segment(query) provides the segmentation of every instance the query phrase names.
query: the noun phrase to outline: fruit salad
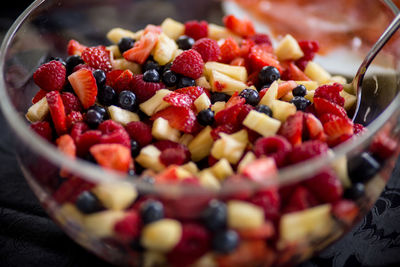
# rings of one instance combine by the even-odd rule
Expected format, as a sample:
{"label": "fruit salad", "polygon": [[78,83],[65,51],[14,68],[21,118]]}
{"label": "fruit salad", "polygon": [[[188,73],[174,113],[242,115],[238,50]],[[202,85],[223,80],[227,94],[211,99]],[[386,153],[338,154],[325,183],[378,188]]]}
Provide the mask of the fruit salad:
{"label": "fruit salad", "polygon": [[[318,170],[308,179],[289,184],[280,185],[280,169],[318,157],[327,157],[335,146],[352,140],[367,130],[363,125],[353,123],[348,114],[356,100],[344,77],[332,75],[313,60],[319,48],[318,42],[310,40],[296,40],[289,33],[273,43],[268,35],[257,32],[249,20],[228,15],[223,18],[223,26],[195,20],[182,23],[167,17],[161,25],[150,25],[136,32],[120,28],[111,29],[106,36],[113,45],[90,46],[71,39],[66,47],[67,58],[47,58],[32,75],[38,89],[26,114],[32,130],[55,146],[70,159],[82,159],[98,165],[106,172],[114,171],[124,175],[125,179],[115,183],[92,183],[63,166],[59,171],[58,184],[51,189],[54,199],[60,206],[60,214],[93,237],[122,248],[145,266],[263,266],[287,264],[300,253],[303,244],[336,236],[344,224],[350,226],[359,215],[359,207],[355,202],[364,196],[364,185],[378,173],[384,161],[395,153],[397,143],[387,135],[379,135],[369,149],[350,161],[341,157],[331,166]],[[178,190],[156,194],[157,187],[189,186],[192,191]],[[147,193],[134,185],[137,180],[155,189]]]}

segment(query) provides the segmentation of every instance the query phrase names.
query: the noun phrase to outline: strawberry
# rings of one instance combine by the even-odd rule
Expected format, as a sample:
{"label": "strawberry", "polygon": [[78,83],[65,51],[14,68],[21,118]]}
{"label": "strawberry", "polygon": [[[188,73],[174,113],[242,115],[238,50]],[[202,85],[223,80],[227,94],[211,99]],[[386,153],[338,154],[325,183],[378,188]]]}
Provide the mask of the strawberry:
{"label": "strawberry", "polygon": [[131,148],[130,139],[129,135],[125,129],[120,129],[107,134],[103,133],[103,134],[100,139],[100,143],[103,144],[120,144],[130,149]]}
{"label": "strawberry", "polygon": [[245,66],[246,64],[246,63],[245,59],[241,57],[236,57],[238,58],[233,59],[229,64],[233,66]]}
{"label": "strawberry", "polygon": [[178,148],[167,148],[161,152],[160,158],[161,164],[162,162],[165,166],[176,165],[182,165],[190,160],[190,157],[187,156],[187,154],[184,149]]}
{"label": "strawberry", "polygon": [[260,70],[265,66],[272,66],[278,69],[279,72],[282,73],[283,69],[273,52],[269,51],[270,47],[266,45],[262,44],[260,45],[256,45],[251,48],[248,56],[249,60],[249,63],[253,72],[259,71]]}
{"label": "strawberry", "polygon": [[273,187],[272,188],[264,189],[258,192],[251,198],[250,202],[262,208],[263,208],[265,215],[266,218],[270,220],[274,220],[278,218],[279,218],[279,212],[281,204],[280,196],[277,189]]}
{"label": "strawberry", "polygon": [[219,139],[220,138],[219,134],[222,133],[231,134],[237,131],[237,126],[231,123],[226,123],[228,124],[223,124],[219,125],[216,127],[211,131],[211,137],[212,137],[214,141]]}
{"label": "strawberry", "polygon": [[98,144],[90,147],[90,152],[98,163],[101,166],[107,169],[118,170],[116,171],[127,172],[132,164],[132,159],[130,149],[120,144]]}
{"label": "strawberry", "polygon": [[277,136],[264,137],[257,140],[254,145],[254,152],[257,157],[265,156],[270,157],[274,159],[277,166],[280,167],[284,166],[286,163],[287,157],[291,150],[292,146],[285,138],[277,135]]}
{"label": "strawberry", "polygon": [[139,102],[140,103],[144,102],[152,97],[156,92],[157,91],[163,88],[166,88],[164,84],[160,82],[161,83],[157,83],[145,82],[143,79],[143,74],[133,75],[131,87],[132,85],[132,90],[135,94]]}
{"label": "strawberry", "polygon": [[249,53],[250,53],[252,47],[254,47],[256,45],[254,41],[250,39],[243,39],[240,45],[240,56],[244,58],[247,58]]}
{"label": "strawberry", "polygon": [[101,131],[97,130],[89,130],[79,135],[74,139],[76,143],[77,150],[77,154],[80,156],[84,156],[88,153],[90,148],[94,145],[99,143],[102,135]]}
{"label": "strawberry", "polygon": [[181,107],[191,108],[193,101],[189,95],[176,93],[177,92],[172,92],[163,98],[163,102],[164,101],[171,104],[172,106]]}
{"label": "strawberry", "polygon": [[190,153],[188,149],[185,145],[175,142],[168,140],[163,140],[155,142],[154,141],[153,145],[162,152],[163,151],[171,148],[175,149],[175,148],[183,150],[188,157],[190,157]]}
{"label": "strawberry", "polygon": [[142,224],[140,216],[138,212],[134,210],[129,210],[123,218],[117,221],[114,225],[114,231],[120,239],[129,241],[137,238],[140,236],[140,232]]}
{"label": "strawberry", "polygon": [[175,93],[184,94],[188,96],[192,99],[193,103],[201,94],[206,93],[210,98],[210,95],[208,91],[199,86],[190,86],[192,87],[187,87],[178,89],[174,91]]}
{"label": "strawberry", "polygon": [[79,55],[79,57],[82,53],[87,47],[81,44],[77,41],[73,39],[71,39],[68,43],[67,47],[67,51],[68,55]]}
{"label": "strawberry", "polygon": [[343,194],[343,188],[341,183],[339,179],[332,170],[327,169],[327,170],[321,172],[312,178],[305,181],[305,184],[312,194],[319,200],[323,203],[333,203],[341,199]]}
{"label": "strawberry", "polygon": [[41,100],[44,96],[45,97],[48,92],[48,91],[41,89],[35,94],[35,95],[32,100],[32,104],[34,104]]}
{"label": "strawberry", "polygon": [[296,113],[288,117],[284,123],[281,126],[278,132],[278,134],[283,136],[284,137],[294,146],[298,145],[302,143],[303,125],[304,112],[298,111]]}
{"label": "strawberry", "polygon": [[258,182],[264,182],[268,180],[274,183],[276,179],[277,169],[275,162],[272,158],[266,157],[268,158],[260,158],[253,161],[246,165],[241,171],[244,176],[253,181]]}
{"label": "strawberry", "polygon": [[247,116],[250,112],[250,111],[254,109],[254,107],[248,104],[244,104],[246,105],[243,105],[238,115],[237,116],[237,124],[242,125],[243,122]]}
{"label": "strawberry", "polygon": [[172,166],[172,167],[166,169],[159,173],[154,177],[157,184],[168,183],[172,183],[176,184],[177,183],[179,179],[177,175],[176,166]]}
{"label": "strawberry", "polygon": [[202,38],[198,40],[197,40],[193,46],[191,47],[200,54],[204,62],[211,61],[218,61],[220,57],[221,53],[220,47],[216,41],[208,38]]}
{"label": "strawberry", "polygon": [[45,121],[41,121],[31,124],[30,127],[31,129],[42,137],[50,142],[52,141],[52,130],[50,125],[49,122]]}
{"label": "strawberry", "polygon": [[157,45],[159,34],[158,34],[154,32],[150,31],[145,34],[143,34],[141,38],[137,41],[135,42],[134,47],[131,48],[123,53],[123,56],[126,60],[136,62],[140,64],[142,64],[146,61],[154,47]]}
{"label": "strawberry", "polygon": [[48,93],[47,92],[46,97],[47,101],[54,126],[58,135],[61,135],[67,131],[66,118],[66,116],[64,106],[59,92],[57,91],[52,91]]}
{"label": "strawberry", "polygon": [[69,179],[65,180],[58,189],[54,192],[52,196],[56,202],[61,203],[68,201],[74,204],[77,198],[81,193],[94,187],[94,184],[86,181],[78,177],[74,176]]}
{"label": "strawberry", "polygon": [[125,70],[121,70],[117,69],[118,70],[113,70],[109,72],[106,73],[106,85],[111,86],[113,89],[115,86],[115,84],[117,79],[124,71]]}
{"label": "strawberry", "polygon": [[319,118],[319,116],[321,116],[326,113],[330,113],[338,116],[343,118],[347,118],[347,114],[345,109],[342,107],[323,98],[315,97],[314,98],[314,107]]}
{"label": "strawberry", "polygon": [[78,111],[71,111],[67,116],[66,121],[68,130],[69,129],[71,129],[75,123],[84,121],[83,120],[83,115]]}
{"label": "strawberry", "polygon": [[221,57],[220,61],[224,63],[228,63],[232,61],[236,58],[240,56],[240,48],[238,44],[232,37],[228,37],[221,46],[220,49],[221,53]]}
{"label": "strawberry", "polygon": [[255,31],[253,23],[249,20],[245,18],[243,19],[239,19],[233,15],[228,15],[223,18],[223,21],[226,28],[227,28],[233,32],[243,37],[247,37],[251,36],[255,34]]}
{"label": "strawberry", "polygon": [[116,78],[114,83],[113,85],[113,89],[118,93],[125,90],[130,90],[132,87],[133,73],[128,69],[126,70],[125,70]]}
{"label": "strawberry", "polygon": [[66,134],[61,136],[56,140],[56,142],[57,146],[60,151],[69,157],[74,158],[76,157],[76,147],[74,141],[70,135]]}
{"label": "strawberry", "polygon": [[354,123],[354,127],[353,125],[354,131],[354,135],[358,135],[357,136],[361,135],[367,131],[367,127],[366,129],[362,124]]}
{"label": "strawberry", "polygon": [[345,100],[341,95],[340,97],[340,93],[343,89],[343,85],[342,85],[338,83],[334,83],[333,85],[323,85],[317,88],[315,92],[314,97],[324,98],[325,99],[342,107],[344,106]]}
{"label": "strawberry", "polygon": [[190,49],[183,52],[175,58],[172,64],[171,69],[171,70],[175,72],[191,78],[196,79],[200,77],[202,75],[203,71],[204,63],[201,55],[196,51],[192,49]]}
{"label": "strawberry", "polygon": [[208,23],[205,21],[199,21],[193,20],[191,21],[187,21],[185,24],[185,30],[184,34],[188,36],[194,38],[192,39],[197,40],[208,36]]}
{"label": "strawberry", "polygon": [[164,118],[165,119],[169,122],[170,126],[186,133],[191,133],[195,130],[196,115],[191,109],[183,107],[176,107],[172,106],[158,112],[151,117],[151,120],[155,120],[160,117]]}
{"label": "strawberry", "polygon": [[281,63],[285,69],[285,70],[282,74],[282,79],[285,80],[305,81],[310,81],[311,79],[306,76],[302,70],[291,61],[289,62],[281,62]]}
{"label": "strawberry", "polygon": [[323,132],[324,129],[322,124],[313,114],[309,113],[304,113],[304,118],[305,128],[307,132],[308,138],[313,140],[321,138],[324,133]]}
{"label": "strawberry", "polygon": [[298,84],[294,81],[284,81],[278,85],[278,89],[277,96],[278,99],[293,91],[294,88],[298,86]]}
{"label": "strawberry", "polygon": [[354,132],[353,127],[353,122],[347,118],[340,118],[329,122],[327,122],[323,125],[324,129],[324,131],[328,136],[328,140],[334,141],[343,135],[348,135],[352,136]]}
{"label": "strawberry", "polygon": [[319,204],[318,200],[313,196],[307,187],[303,186],[300,185],[295,188],[293,192],[289,195],[289,199],[283,210],[283,213],[287,213],[305,210],[311,207],[315,206]]}
{"label": "strawberry", "polygon": [[304,71],[308,62],[312,60],[319,49],[319,45],[317,41],[310,41],[306,40],[304,41],[299,41],[298,43],[304,54],[304,56],[296,61],[295,63],[300,69]]}
{"label": "strawberry", "polygon": [[150,126],[140,121],[136,122],[130,122],[130,123],[126,125],[126,130],[131,138],[139,143],[140,147],[143,147],[151,143],[153,136],[152,138],[151,128]]}
{"label": "strawberry", "polygon": [[260,33],[256,33],[249,38],[254,41],[257,44],[266,44],[272,46],[272,43],[270,37],[266,34]]}
{"label": "strawberry", "polygon": [[124,130],[124,127],[120,124],[110,119],[105,121],[103,121],[98,127],[98,131],[99,129],[102,133],[103,134],[110,134],[116,131],[123,130]]}
{"label": "strawberry", "polygon": [[69,92],[65,92],[61,94],[61,98],[62,98],[66,114],[70,114],[72,111],[76,111],[81,112],[82,110],[82,106],[78,98],[73,94]]}
{"label": "strawberry", "polygon": [[68,76],[68,79],[74,91],[78,97],[84,108],[87,109],[95,103],[96,98],[98,90],[97,87],[96,80],[91,71],[86,69],[82,69],[75,72]]}
{"label": "strawberry", "polygon": [[353,224],[356,218],[359,216],[360,210],[358,206],[354,201],[348,200],[342,199],[342,200],[335,202],[332,207],[332,213],[334,217],[338,219],[342,222],[349,226]]}
{"label": "strawberry", "polygon": [[328,146],[326,143],[316,140],[312,141],[307,141],[298,146],[294,146],[289,156],[290,162],[294,164],[299,162],[304,161],[317,156],[321,155],[326,154],[328,150]]}
{"label": "strawberry", "polygon": [[43,90],[48,91],[58,91],[62,90],[65,84],[66,76],[66,68],[61,62],[56,60],[51,61],[46,63],[42,65],[37,69],[33,75],[34,82]]}
{"label": "strawberry", "polygon": [[264,240],[269,239],[274,236],[275,232],[275,231],[274,227],[272,223],[268,221],[266,221],[263,225],[257,228],[247,229],[243,230],[238,230],[238,233],[241,239],[250,240]]}
{"label": "strawberry", "polygon": [[95,68],[96,69],[101,69],[106,72],[111,71],[112,69],[111,61],[109,51],[108,52],[104,46],[99,46],[97,47],[89,47],[85,49],[82,53],[81,57],[84,62],[91,67]]}
{"label": "strawberry", "polygon": [[226,104],[224,109],[218,112],[215,116],[215,122],[220,125],[223,124],[232,124],[236,125],[237,123],[237,119],[240,112],[246,101],[245,99],[239,96],[238,97],[237,91],[228,101]]}
{"label": "strawberry", "polygon": [[327,123],[328,122],[336,120],[342,118],[338,116],[330,113],[325,113],[320,116],[319,117],[320,122],[323,124]]}

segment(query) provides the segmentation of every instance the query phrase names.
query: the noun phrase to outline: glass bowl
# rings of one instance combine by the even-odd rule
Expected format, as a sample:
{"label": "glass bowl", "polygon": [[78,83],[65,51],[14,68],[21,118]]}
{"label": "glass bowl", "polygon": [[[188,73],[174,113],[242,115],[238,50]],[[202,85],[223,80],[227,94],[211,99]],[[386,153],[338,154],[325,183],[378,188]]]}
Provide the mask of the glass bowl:
{"label": "glass bowl", "polygon": [[[85,1],[71,0],[46,1],[36,0],[13,24],[3,42],[0,52],[0,94],[1,108],[17,139],[17,158],[27,181],[47,212],[62,229],[74,240],[103,259],[117,265],[128,266],[268,266],[285,266],[294,265],[312,256],[337,240],[361,219],[375,202],[390,176],[399,151],[400,102],[398,73],[400,62],[397,57],[399,50],[391,51],[392,61],[386,61],[386,68],[376,68],[368,74],[364,85],[368,102],[364,111],[367,132],[340,145],[324,156],[283,168],[278,174],[265,177],[268,183],[255,183],[234,179],[219,191],[196,186],[188,182],[177,185],[154,184],[153,176],[144,179],[104,170],[87,161],[69,159],[53,146],[32,132],[24,116],[37,89],[32,78],[33,72],[47,56],[66,57],[66,45],[71,38],[88,45],[106,44],[106,33],[115,26],[136,31],[150,24],[160,24],[165,18],[170,17],[182,22],[193,19],[204,20],[219,24],[224,13],[219,1],[167,1],[89,0]],[[234,240],[238,235],[240,239],[238,247],[229,253],[214,253],[212,247],[219,232],[212,233],[203,226],[204,211],[212,200],[216,203],[227,202],[228,216],[240,218],[231,224],[228,219],[229,228],[235,228]],[[147,229],[147,239],[143,242],[144,230],[139,237],[132,237],[132,231],[124,235],[114,227],[117,222],[126,230],[138,214],[138,207],[149,199],[159,200],[164,207],[165,219],[152,230]],[[336,176],[340,178],[350,199],[330,201],[325,196],[324,186],[318,188],[319,196],[318,202],[305,209],[283,210],[291,200],[301,205],[310,200],[301,191],[306,187],[311,187],[317,179],[329,176]],[[85,214],[75,206],[77,198],[91,190],[103,201],[101,209],[91,214]],[[190,234],[195,237],[184,241],[175,239]],[[60,171],[69,175],[68,179],[60,177]],[[251,228],[261,220],[261,226]],[[260,205],[264,216],[259,217]]]}

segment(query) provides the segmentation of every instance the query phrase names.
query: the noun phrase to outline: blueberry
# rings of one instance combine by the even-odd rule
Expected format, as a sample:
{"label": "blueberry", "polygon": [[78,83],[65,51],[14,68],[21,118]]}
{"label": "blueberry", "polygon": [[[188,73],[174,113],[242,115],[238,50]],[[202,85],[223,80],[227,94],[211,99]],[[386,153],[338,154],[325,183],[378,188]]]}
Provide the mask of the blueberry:
{"label": "blueberry", "polygon": [[162,72],[164,73],[165,72],[171,69],[172,63],[172,62],[169,63],[163,66]]}
{"label": "blueberry", "polygon": [[128,176],[131,176],[131,178],[137,178],[137,175],[134,169],[129,169],[128,172]]}
{"label": "blueberry", "polygon": [[210,99],[212,104],[214,104],[216,102],[224,101],[224,102],[228,101],[230,97],[226,94],[217,92],[211,94],[211,98]]}
{"label": "blueberry", "polygon": [[347,164],[349,177],[354,183],[361,182],[365,182],[369,180],[376,175],[379,171],[381,167],[380,163],[368,153],[366,152],[361,153],[361,154],[354,157],[349,160]]}
{"label": "blueberry", "polygon": [[118,97],[118,106],[122,108],[127,110],[134,111],[136,107],[136,96],[133,92],[126,90],[122,91],[121,91]]}
{"label": "blueberry", "polygon": [[121,54],[133,47],[135,43],[135,40],[131,38],[127,37],[122,37],[118,43],[118,46]]}
{"label": "blueberry", "polygon": [[177,42],[179,49],[186,50],[191,49],[195,42],[196,41],[192,38],[188,36],[184,35],[183,35],[179,37],[176,42]]}
{"label": "blueberry", "polygon": [[103,121],[103,117],[99,112],[94,109],[89,109],[87,112],[85,117],[86,119],[87,124],[92,128],[97,128],[98,125]]}
{"label": "blueberry", "polygon": [[365,192],[365,187],[363,183],[354,183],[351,188],[346,189],[344,193],[344,197],[348,199],[355,200],[356,200],[364,196]]}
{"label": "blueberry", "polygon": [[183,88],[187,87],[194,86],[196,85],[195,80],[189,77],[184,76],[180,78],[177,85],[177,88]]}
{"label": "blueberry", "polygon": [[160,72],[161,70],[161,66],[155,61],[150,59],[146,61],[142,68],[142,72],[144,73],[148,71],[149,70],[157,70],[155,71]]}
{"label": "blueberry", "polygon": [[143,80],[146,82],[156,83],[160,82],[160,76],[158,72],[154,69],[150,69],[150,70],[145,71],[143,75]]}
{"label": "blueberry", "polygon": [[[141,180],[146,183],[151,185],[155,184],[155,178],[151,176],[146,175],[142,177],[141,176]],[[135,168],[137,164],[135,162]]]}
{"label": "blueberry", "polygon": [[260,81],[262,85],[269,85],[280,78],[280,73],[277,68],[276,68],[272,66],[264,66],[260,71],[258,75],[259,81]]}
{"label": "blueberry", "polygon": [[202,216],[202,220],[204,224],[210,231],[214,231],[214,232],[218,230],[223,229],[226,227],[227,217],[227,211],[226,204],[223,202],[216,200],[212,200],[209,204],[205,211],[203,212]]}
{"label": "blueberry", "polygon": [[305,86],[303,85],[299,85],[293,89],[292,92],[293,96],[296,96],[303,97],[307,94],[307,90]]}
{"label": "blueberry", "polygon": [[252,89],[245,89],[238,95],[242,97],[246,100],[246,104],[248,104],[254,106],[258,104],[259,100],[259,95],[257,91]]}
{"label": "blueberry", "polygon": [[149,200],[142,204],[142,205],[140,209],[140,212],[142,220],[144,224],[148,224],[155,221],[162,219],[164,216],[164,208],[161,202],[154,200]]}
{"label": "blueberry", "polygon": [[84,62],[80,56],[78,55],[73,55],[68,57],[67,56],[66,62],[65,60],[66,66],[67,74],[71,74],[73,71],[74,67],[75,67],[80,64],[83,64]]}
{"label": "blueberry", "polygon": [[99,91],[98,100],[102,105],[109,106],[115,104],[117,100],[117,94],[113,88],[109,86],[106,85],[104,88],[100,88]]}
{"label": "blueberry", "polygon": [[229,253],[236,249],[239,245],[240,239],[238,235],[235,231],[231,230],[224,230],[226,231],[222,231],[215,234],[212,240],[212,246],[214,251],[225,254]]}
{"label": "blueberry", "polygon": [[273,113],[270,107],[266,105],[259,105],[254,109],[257,111],[265,114],[271,117],[272,117]]}
{"label": "blueberry", "polygon": [[312,103],[309,100],[301,96],[294,96],[292,100],[290,102],[294,104],[295,105],[297,110],[303,111]]}
{"label": "blueberry", "polygon": [[199,112],[197,116],[197,119],[200,124],[204,126],[211,125],[214,123],[214,112],[209,108],[207,109],[205,109]]}
{"label": "blueberry", "polygon": [[84,191],[77,197],[76,202],[76,207],[82,212],[86,214],[88,214],[100,211],[104,208],[103,207],[98,198],[93,193],[88,191]]}
{"label": "blueberry", "polygon": [[168,71],[164,71],[162,75],[162,79],[163,83],[169,87],[172,87],[176,85],[178,81],[178,75],[172,71],[170,70],[166,70]]}
{"label": "blueberry", "polygon": [[140,150],[140,146],[138,142],[134,140],[131,140],[131,153],[132,157],[135,157],[139,155]]}
{"label": "blueberry", "polygon": [[92,72],[94,77],[95,77],[96,81],[96,82],[98,89],[104,88],[106,81],[106,75],[104,71],[100,69],[97,69]]}
{"label": "blueberry", "polygon": [[105,108],[96,104],[94,105],[90,107],[89,106],[89,110],[93,109],[100,113],[103,118],[106,116],[107,116],[107,112]]}

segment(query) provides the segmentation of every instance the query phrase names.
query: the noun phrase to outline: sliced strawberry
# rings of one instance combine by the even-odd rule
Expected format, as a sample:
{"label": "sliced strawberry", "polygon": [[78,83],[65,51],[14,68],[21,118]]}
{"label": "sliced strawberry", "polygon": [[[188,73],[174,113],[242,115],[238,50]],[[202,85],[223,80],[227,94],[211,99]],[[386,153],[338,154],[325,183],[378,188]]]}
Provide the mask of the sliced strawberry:
{"label": "sliced strawberry", "polygon": [[78,64],[78,65],[74,67],[72,72],[75,72],[81,69],[87,69],[91,71],[93,71],[96,69],[86,64]]}
{"label": "sliced strawberry", "polygon": [[278,134],[283,136],[294,146],[298,145],[302,143],[303,125],[304,112],[298,111],[296,113],[288,117],[286,121],[282,124],[278,132]]}
{"label": "sliced strawberry", "polygon": [[272,186],[270,187],[262,190],[258,192],[251,198],[250,202],[260,207],[264,210],[265,218],[269,220],[275,220],[279,218],[280,214],[281,201],[279,193],[276,187]]}
{"label": "sliced strawberry", "polygon": [[90,148],[94,145],[95,145],[101,142],[100,141],[102,134],[99,130],[89,130],[77,136],[75,139],[77,150],[77,154],[80,156],[84,156],[88,153]]}
{"label": "sliced strawberry", "polygon": [[109,72],[106,73],[106,85],[111,86],[113,89],[115,86],[115,84],[117,79],[124,71],[125,70],[121,70],[117,69],[118,70],[113,70]]}
{"label": "sliced strawberry", "polygon": [[52,91],[48,93],[47,92],[46,97],[50,112],[57,134],[60,135],[64,134],[67,130],[66,119],[66,115],[63,102],[60,93],[57,91]]}
{"label": "sliced strawberry", "polygon": [[390,136],[389,132],[384,130],[380,132],[374,137],[372,142],[370,146],[370,150],[373,154],[378,156],[381,159],[387,159],[394,155],[396,152],[398,145],[398,141],[392,137]]}
{"label": "sliced strawberry", "polygon": [[79,57],[82,53],[87,47],[81,44],[77,41],[73,39],[71,39],[68,44],[67,47],[67,51],[68,55],[79,55]]}
{"label": "sliced strawberry", "polygon": [[209,93],[208,91],[203,89],[202,87],[198,86],[190,86],[192,87],[187,87],[178,89],[173,92],[187,95],[194,101],[202,94],[205,93],[210,97]]}
{"label": "sliced strawberry", "polygon": [[318,116],[321,116],[326,113],[330,113],[338,116],[343,118],[347,118],[347,114],[345,109],[342,107],[323,98],[315,97],[314,98],[314,106]]}
{"label": "sliced strawberry", "polygon": [[304,113],[305,130],[306,129],[307,130],[308,138],[313,140],[315,139],[319,139],[323,133],[323,131],[324,129],[322,124],[313,114],[309,113]]}
{"label": "sliced strawberry", "polygon": [[367,128],[366,128],[361,124],[355,123],[353,129],[354,127],[354,135],[358,135],[357,136],[361,135],[366,132],[367,132]]}
{"label": "sliced strawberry", "polygon": [[343,85],[336,83],[335,83],[331,85],[323,85],[317,88],[315,92],[314,97],[324,98],[325,99],[334,103],[342,107],[344,106],[345,100],[340,94],[340,93],[343,89]]}
{"label": "sliced strawberry", "polygon": [[129,135],[126,131],[125,129],[120,129],[107,134],[103,134],[100,139],[100,143],[103,144],[120,144],[130,149],[131,147]]}
{"label": "sliced strawberry", "polygon": [[328,122],[323,125],[324,128],[324,132],[328,135],[328,139],[333,141],[342,136],[343,135],[348,135],[352,136],[354,132],[353,127],[353,122],[350,120],[346,118],[339,118],[339,119]]}
{"label": "sliced strawberry", "polygon": [[103,121],[98,127],[98,131],[99,129],[102,133],[103,134],[110,134],[116,131],[123,130],[124,130],[124,127],[122,125],[115,121],[111,120],[105,120],[107,121]]}
{"label": "sliced strawberry", "polygon": [[188,95],[184,94],[180,94],[175,92],[172,92],[163,98],[163,102],[164,101],[171,104],[173,106],[178,107],[182,107],[191,108],[193,103],[193,102],[192,98]]}
{"label": "sliced strawberry", "polygon": [[317,156],[326,154],[328,151],[328,146],[326,143],[316,140],[312,140],[314,141],[308,141],[304,142],[300,145],[296,146],[294,146],[289,156],[291,163],[293,164],[304,161]]}
{"label": "sliced strawberry", "polygon": [[138,212],[134,210],[129,210],[126,214],[123,219],[117,221],[114,225],[114,230],[120,239],[129,241],[139,237],[142,224],[142,223],[139,212]]}
{"label": "sliced strawberry", "polygon": [[310,81],[311,79],[306,76],[302,70],[291,61],[290,62],[282,63],[281,63],[285,69],[285,70],[282,75],[282,79],[286,80],[305,81]]}
{"label": "sliced strawberry", "polygon": [[101,69],[106,72],[111,71],[112,69],[111,59],[110,56],[110,52],[106,50],[107,49],[103,46],[99,46],[95,47],[89,47],[87,48],[83,51],[81,56],[83,61],[88,65],[96,69]]}
{"label": "sliced strawberry", "polygon": [[252,47],[248,56],[250,65],[252,70],[255,72],[260,70],[265,66],[272,66],[278,69],[279,72],[282,73],[283,69],[276,57],[273,53],[267,51],[271,48],[268,48],[270,47],[263,44],[260,45],[256,45]]}
{"label": "sliced strawberry", "polygon": [[224,63],[228,63],[237,58],[240,56],[240,48],[238,44],[232,37],[228,37],[220,47],[221,54],[221,58],[220,61]]}
{"label": "sliced strawberry", "polygon": [[261,33],[255,33],[254,35],[249,38],[254,41],[257,44],[267,44],[271,46],[272,48],[272,43],[270,38],[267,34]]}
{"label": "sliced strawberry", "polygon": [[73,138],[75,142],[77,142],[77,138],[82,134],[88,130],[89,130],[89,126],[85,123],[83,122],[78,122],[73,125],[71,130],[70,133],[71,137]]}
{"label": "sliced strawberry", "polygon": [[336,120],[341,118],[341,117],[330,113],[326,113],[319,116],[320,123],[324,124],[328,122]]}
{"label": "sliced strawberry", "polygon": [[41,100],[44,96],[45,97],[48,92],[48,91],[41,89],[35,94],[35,95],[32,100],[32,104],[34,104]]}
{"label": "sliced strawberry", "polygon": [[192,110],[188,108],[182,107],[176,107],[172,106],[158,112],[151,117],[151,120],[155,120],[160,117],[164,118],[165,119],[169,122],[170,126],[186,133],[191,133],[193,132],[196,120],[196,116]]}
{"label": "sliced strawberry", "polygon": [[261,226],[256,228],[241,230],[237,231],[242,240],[243,239],[248,240],[265,240],[270,238],[274,236],[275,232],[275,231],[274,227],[272,223],[268,221],[267,221]]}
{"label": "sliced strawberry", "polygon": [[244,58],[242,57],[238,57],[234,59],[230,62],[230,65],[237,66],[245,66],[246,64],[246,62]]}
{"label": "sliced strawberry", "polygon": [[118,170],[116,171],[127,172],[132,164],[132,159],[130,149],[122,145],[118,144],[98,144],[90,147],[90,152],[98,163],[103,167],[107,169]]}
{"label": "sliced strawberry", "polygon": [[243,168],[241,172],[245,176],[249,179],[256,182],[264,182],[268,180],[273,183],[277,182],[276,181],[277,168],[274,159],[270,158],[261,158],[253,161],[248,164]]}
{"label": "sliced strawberry", "polygon": [[70,135],[66,134],[61,136],[55,141],[59,150],[67,156],[71,158],[75,158],[76,156],[76,147],[74,141]]}
{"label": "sliced strawberry", "polygon": [[286,95],[287,93],[292,92],[293,89],[299,85],[294,81],[286,81],[284,82],[283,82],[278,85],[278,89],[277,96],[278,99]]}
{"label": "sliced strawberry", "polygon": [[159,34],[150,31],[143,35],[139,40],[135,42],[134,47],[128,50],[123,53],[123,56],[126,60],[136,62],[140,64],[142,64],[146,61],[149,56],[151,52],[158,42]]}
{"label": "sliced strawberry", "polygon": [[356,203],[352,201],[348,200],[341,200],[335,203],[334,202],[332,209],[332,213],[335,217],[349,226],[353,224],[355,220],[359,215],[360,214],[360,210]]}
{"label": "sliced strawberry", "polygon": [[241,19],[239,19],[233,15],[228,15],[223,18],[223,20],[225,27],[229,29],[235,33],[243,37],[246,37],[251,36],[255,34],[255,31],[253,23],[249,20],[245,18]]}
{"label": "sliced strawberry", "polygon": [[214,128],[213,129],[211,132],[211,137],[212,137],[214,141],[220,138],[219,134],[222,133],[231,134],[237,131],[238,130],[236,124],[228,123],[226,124],[222,124]]}
{"label": "sliced strawberry", "polygon": [[237,124],[242,125],[243,122],[247,116],[250,112],[250,111],[254,109],[254,107],[248,104],[244,104],[246,105],[243,105],[237,117]]}
{"label": "sliced strawberry", "polygon": [[139,102],[140,103],[141,103],[149,99],[159,90],[163,88],[166,88],[164,84],[160,82],[160,83],[145,82],[143,79],[143,74],[137,74],[139,75],[134,75],[132,79],[132,90],[135,94]]}
{"label": "sliced strawberry", "polygon": [[125,70],[116,78],[114,83],[113,84],[113,89],[118,93],[119,93],[124,90],[131,90],[132,86],[133,74],[128,68],[127,70]]}
{"label": "sliced strawberry", "polygon": [[49,122],[45,121],[41,121],[31,124],[30,127],[31,129],[42,137],[50,142],[52,141],[52,130],[50,125]]}
{"label": "sliced strawberry", "polygon": [[228,101],[226,104],[224,109],[220,111],[215,115],[215,119],[216,123],[220,125],[223,124],[237,124],[237,118],[242,108],[245,104],[246,100],[235,93]]}
{"label": "sliced strawberry", "polygon": [[249,53],[250,53],[252,47],[256,45],[256,44],[253,40],[249,39],[243,39],[240,45],[240,56],[244,58],[247,58]]}
{"label": "sliced strawberry", "polygon": [[98,90],[97,87],[96,80],[91,71],[86,69],[82,69],[75,72],[68,76],[69,81],[80,101],[85,109],[87,109],[95,103],[96,98]]}
{"label": "sliced strawberry", "polygon": [[82,114],[78,111],[71,111],[67,116],[66,123],[67,121],[67,128],[70,129],[72,128],[74,124],[78,122],[82,122],[83,120],[84,119]]}
{"label": "sliced strawberry", "polygon": [[65,84],[66,74],[66,68],[61,62],[56,60],[51,61],[46,63],[42,65],[37,69],[33,75],[34,82],[42,89],[48,91],[54,91],[52,90],[58,91],[62,90]]}

